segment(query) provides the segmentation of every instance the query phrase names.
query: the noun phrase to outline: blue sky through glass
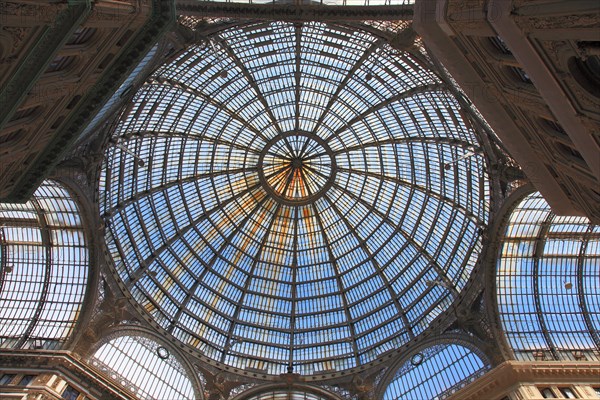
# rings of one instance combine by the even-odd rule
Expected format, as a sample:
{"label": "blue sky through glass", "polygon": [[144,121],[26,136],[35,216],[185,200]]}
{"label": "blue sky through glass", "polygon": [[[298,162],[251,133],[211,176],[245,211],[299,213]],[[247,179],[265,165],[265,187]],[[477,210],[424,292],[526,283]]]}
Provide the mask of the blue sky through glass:
{"label": "blue sky through glass", "polygon": [[[171,334],[213,359],[240,368],[249,368],[275,374],[286,372],[290,364],[302,375],[363,365],[421,333],[451,303],[452,291],[463,289],[481,248],[480,228],[488,223],[489,187],[481,154],[460,158],[479,146],[474,131],[463,121],[454,98],[419,56],[399,52],[366,31],[317,23],[299,25],[275,22],[239,26],[221,31],[158,69],[135,96],[131,112],[123,117],[113,136],[120,145],[109,148],[101,177],[102,214],[109,228],[108,244],[119,273],[138,302]],[[273,153],[318,140],[323,143],[297,152],[307,158],[301,168],[307,192],[297,198],[272,194],[277,187],[268,182],[273,170],[263,169],[262,159],[272,161]],[[442,279],[447,285],[426,285],[427,280]]]}
{"label": "blue sky through glass", "polygon": [[578,351],[588,359],[596,359],[596,353],[600,346],[599,336],[600,320],[600,286],[597,281],[600,271],[600,228],[591,224],[584,217],[560,217],[553,214],[548,205],[538,192],[526,197],[512,212],[506,231],[497,268],[497,286],[498,304],[503,327],[517,358],[526,360],[541,359],[573,359]]}
{"label": "blue sky through glass", "polygon": [[78,206],[64,187],[54,181],[45,180],[35,192],[31,200],[22,204],[0,203],[0,242],[2,250],[0,297],[0,347],[14,348],[59,348],[68,338],[78,318],[87,285],[89,262],[89,256]]}
{"label": "blue sky through glass", "polygon": [[489,369],[489,364],[483,361],[480,357],[467,347],[453,344],[440,344],[425,349],[412,355],[399,369],[383,395],[383,400],[421,400],[428,399],[435,400],[445,398],[466,383],[471,381]]}

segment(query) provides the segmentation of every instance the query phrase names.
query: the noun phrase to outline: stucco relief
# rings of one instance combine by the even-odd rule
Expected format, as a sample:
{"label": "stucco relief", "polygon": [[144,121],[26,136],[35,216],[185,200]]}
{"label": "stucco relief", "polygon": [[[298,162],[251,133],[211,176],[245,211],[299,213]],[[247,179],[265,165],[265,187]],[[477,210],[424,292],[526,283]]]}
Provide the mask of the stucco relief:
{"label": "stucco relief", "polygon": [[540,30],[578,28],[589,28],[596,29],[600,28],[597,15],[591,14],[584,14],[582,15],[567,15],[552,17],[530,17],[532,16],[515,17],[515,22],[524,30],[529,32],[532,28]]}
{"label": "stucco relief", "polygon": [[16,57],[16,53],[17,53],[26,37],[29,30],[28,28],[16,27],[10,27],[4,26],[0,32],[0,43],[3,48],[0,59],[0,63],[12,62]]}

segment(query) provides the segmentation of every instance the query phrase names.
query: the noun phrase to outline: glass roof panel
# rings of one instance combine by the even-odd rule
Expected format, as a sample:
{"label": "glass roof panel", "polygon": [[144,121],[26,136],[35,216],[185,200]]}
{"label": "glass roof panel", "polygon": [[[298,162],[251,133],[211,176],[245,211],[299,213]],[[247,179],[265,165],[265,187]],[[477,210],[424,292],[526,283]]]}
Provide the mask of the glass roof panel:
{"label": "glass roof panel", "polygon": [[69,337],[76,323],[86,291],[89,265],[89,255],[78,205],[64,187],[56,181],[46,180],[40,186],[29,201],[23,204],[0,202],[0,348],[59,348]]}
{"label": "glass roof panel", "polygon": [[89,360],[90,364],[107,376],[113,379],[131,391],[138,399],[163,399],[167,400],[188,399],[196,399],[193,386],[185,370],[181,364],[171,353],[167,348],[152,340],[141,336],[120,336],[101,346]]}
{"label": "glass roof panel", "polygon": [[[135,96],[133,105],[118,124],[107,152],[100,183],[102,216],[108,225],[107,242],[120,276],[135,297],[164,329],[215,361],[272,374],[286,373],[289,367],[301,374],[347,369],[364,364],[422,332],[464,286],[481,248],[481,228],[488,223],[489,186],[476,133],[462,121],[458,104],[420,56],[395,50],[381,39],[359,29],[319,23],[298,24],[275,22],[240,25],[212,34],[157,70]],[[441,281],[443,285],[428,285],[426,281]]]}
{"label": "glass roof panel", "polygon": [[512,212],[503,241],[497,267],[497,297],[500,316],[506,336],[518,360],[565,360],[582,359],[597,360],[600,349],[600,310],[598,303],[600,288],[598,281],[600,270],[600,255],[598,251],[600,240],[600,227],[593,225],[584,217],[562,217],[554,215],[549,206],[538,192],[526,197]]}
{"label": "glass roof panel", "polygon": [[384,400],[398,400],[403,399],[407,400],[420,399],[445,399],[465,384],[474,380],[490,368],[490,364],[468,348],[460,345],[450,344],[443,344],[430,347],[412,355],[398,370],[395,376],[387,388],[383,397]]}

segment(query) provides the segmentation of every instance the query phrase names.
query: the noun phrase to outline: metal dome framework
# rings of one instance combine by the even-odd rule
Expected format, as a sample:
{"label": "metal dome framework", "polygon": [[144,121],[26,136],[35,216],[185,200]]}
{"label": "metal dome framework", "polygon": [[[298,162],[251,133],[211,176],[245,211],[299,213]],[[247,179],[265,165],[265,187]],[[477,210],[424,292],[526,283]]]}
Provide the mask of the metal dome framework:
{"label": "metal dome framework", "polygon": [[600,356],[600,313],[598,277],[600,273],[600,227],[593,224],[585,217],[567,216],[558,216],[552,212],[548,204],[538,191],[524,197],[512,211],[502,238],[496,272],[496,295],[499,316],[506,338],[517,360],[598,360]]}
{"label": "metal dome framework", "polygon": [[113,133],[100,178],[100,212],[107,225],[107,244],[119,276],[135,298],[163,329],[213,362],[273,374],[291,371],[307,375],[362,366],[416,337],[447,307],[464,287],[481,249],[481,230],[488,222],[490,191],[477,134],[464,120],[459,104],[417,49],[415,54],[394,49],[381,38],[358,28],[332,24],[271,22],[242,24],[214,33],[157,70],[135,96]]}
{"label": "metal dome framework", "polygon": [[88,279],[90,259],[89,250],[80,209],[73,197],[61,183],[51,180],[45,180],[26,203],[0,203],[0,348],[29,349],[60,349],[70,338],[77,323],[89,284]]}

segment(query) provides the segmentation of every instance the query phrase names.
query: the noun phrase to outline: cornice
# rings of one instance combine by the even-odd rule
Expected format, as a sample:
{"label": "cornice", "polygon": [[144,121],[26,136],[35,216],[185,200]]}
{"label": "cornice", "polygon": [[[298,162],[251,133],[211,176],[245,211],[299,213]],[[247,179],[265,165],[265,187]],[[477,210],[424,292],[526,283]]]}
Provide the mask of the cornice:
{"label": "cornice", "polygon": [[600,364],[596,362],[570,362],[556,361],[540,362],[506,361],[483,376],[476,381],[455,393],[447,400],[479,400],[483,398],[493,398],[504,393],[506,389],[519,384],[528,383],[534,384],[545,383],[563,384],[588,383],[598,383],[600,376]]}
{"label": "cornice", "polygon": [[110,399],[119,399],[134,400],[136,397],[92,369],[86,364],[75,357],[75,355],[67,351],[21,350],[1,350],[0,355],[3,370],[10,371],[29,370],[41,372],[45,371],[49,373],[57,374],[66,379],[76,383],[90,391],[95,398]]}
{"label": "cornice", "polygon": [[389,6],[384,5],[372,6],[343,6],[339,5],[331,6],[318,4],[292,3],[247,4],[241,3],[187,0],[177,0],[177,8],[178,14],[199,17],[204,17],[264,20],[278,20],[298,22],[314,21],[331,22],[375,20],[395,21],[412,19],[413,11],[413,5]]}

